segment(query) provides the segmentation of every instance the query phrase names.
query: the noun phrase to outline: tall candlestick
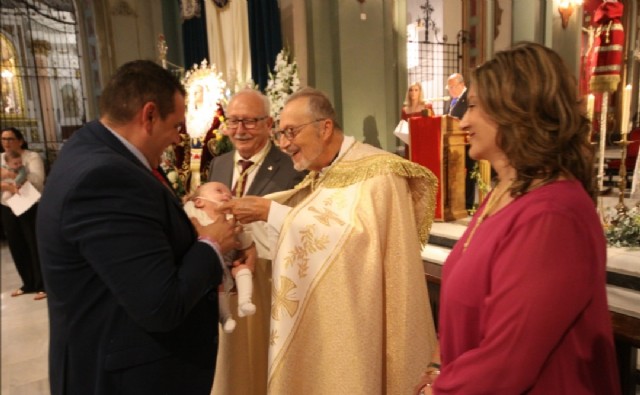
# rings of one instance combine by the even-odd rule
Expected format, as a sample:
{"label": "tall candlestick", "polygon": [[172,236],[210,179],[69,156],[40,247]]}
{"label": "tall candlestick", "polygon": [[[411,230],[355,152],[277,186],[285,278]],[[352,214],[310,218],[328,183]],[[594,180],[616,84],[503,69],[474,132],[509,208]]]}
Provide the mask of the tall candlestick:
{"label": "tall candlestick", "polygon": [[605,91],[602,94],[600,118],[600,125],[598,165],[598,189],[600,192],[603,191],[604,175],[604,159],[606,140],[606,136],[607,128],[606,130],[607,110],[608,96],[609,92]]}
{"label": "tall candlestick", "polygon": [[630,107],[631,89],[632,89],[631,85],[627,85],[623,92],[622,103],[621,130],[621,137],[623,141],[626,141],[626,136],[629,131],[629,115]]}

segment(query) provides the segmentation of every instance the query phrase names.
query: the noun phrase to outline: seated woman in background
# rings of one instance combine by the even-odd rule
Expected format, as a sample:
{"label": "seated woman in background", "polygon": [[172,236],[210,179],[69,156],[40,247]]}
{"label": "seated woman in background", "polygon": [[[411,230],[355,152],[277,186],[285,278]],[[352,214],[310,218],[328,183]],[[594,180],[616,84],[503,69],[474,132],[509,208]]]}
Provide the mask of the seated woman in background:
{"label": "seated woman in background", "polygon": [[422,88],[420,83],[417,82],[410,85],[408,89],[401,113],[401,120],[407,120],[411,117],[422,116],[433,116],[434,114],[432,106],[430,103],[426,103],[423,96]]}
{"label": "seated woman in background", "polygon": [[523,43],[501,52],[473,71],[468,98],[468,109],[459,125],[469,135],[470,157],[475,160],[488,160],[497,175],[497,183],[480,207],[443,265],[439,321],[440,350],[416,387],[414,394],[530,394],[620,394],[619,379],[606,291],[606,241],[594,202],[593,153],[587,138],[590,127],[581,105],[575,79],[558,54],[539,44]]}

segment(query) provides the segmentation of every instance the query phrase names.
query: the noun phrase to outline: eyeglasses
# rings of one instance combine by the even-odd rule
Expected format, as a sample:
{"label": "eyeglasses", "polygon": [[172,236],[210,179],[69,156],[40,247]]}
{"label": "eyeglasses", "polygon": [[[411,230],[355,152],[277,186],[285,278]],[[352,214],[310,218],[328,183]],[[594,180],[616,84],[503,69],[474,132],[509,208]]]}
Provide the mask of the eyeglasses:
{"label": "eyeglasses", "polygon": [[255,129],[258,122],[268,118],[268,116],[262,116],[264,117],[252,118],[244,118],[246,119],[238,118],[228,118],[225,123],[228,129],[233,130],[237,129],[241,122],[245,129]]}
{"label": "eyeglasses", "polygon": [[17,140],[16,138],[12,137],[3,137],[2,136],[1,141],[5,141],[9,142]]}
{"label": "eyeglasses", "polygon": [[303,128],[313,123],[325,120],[328,118],[321,118],[296,126],[292,126],[275,131],[273,135],[278,142],[283,136],[291,141],[301,132]]}

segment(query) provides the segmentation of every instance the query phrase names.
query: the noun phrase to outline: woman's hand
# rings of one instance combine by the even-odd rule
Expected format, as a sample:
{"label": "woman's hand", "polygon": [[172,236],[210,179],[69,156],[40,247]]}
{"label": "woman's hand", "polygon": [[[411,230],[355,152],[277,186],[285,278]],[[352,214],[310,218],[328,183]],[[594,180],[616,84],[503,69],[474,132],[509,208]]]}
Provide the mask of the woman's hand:
{"label": "woman's hand", "polygon": [[4,182],[0,183],[0,190],[10,192],[11,194],[15,194],[19,193],[19,187],[14,183],[7,182]]}
{"label": "woman's hand", "polygon": [[17,177],[17,173],[14,173],[16,172],[10,170],[3,167],[4,168],[0,168],[0,178],[5,179],[7,178],[14,179]]}
{"label": "woman's hand", "polygon": [[434,370],[433,368],[429,368],[421,375],[419,383],[414,387],[414,395],[428,395],[432,394],[432,390],[431,386],[435,381],[440,371]]}
{"label": "woman's hand", "polygon": [[431,362],[427,366],[427,368],[423,374],[421,375],[419,383],[414,387],[413,395],[429,395],[433,393],[431,386],[435,381],[440,373],[441,360],[440,353],[440,347],[439,342],[437,342],[432,356]]}

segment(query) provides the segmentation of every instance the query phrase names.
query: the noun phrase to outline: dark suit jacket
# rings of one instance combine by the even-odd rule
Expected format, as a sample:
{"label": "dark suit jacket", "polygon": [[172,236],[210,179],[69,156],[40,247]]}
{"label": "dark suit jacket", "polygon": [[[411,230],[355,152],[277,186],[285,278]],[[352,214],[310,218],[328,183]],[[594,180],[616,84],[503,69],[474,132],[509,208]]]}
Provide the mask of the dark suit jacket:
{"label": "dark suit jacket", "polygon": [[[280,191],[291,189],[301,181],[307,173],[294,170],[291,158],[277,147],[273,143],[257,173],[252,183],[244,195],[252,195],[261,196]],[[221,182],[231,188],[234,168],[234,157],[235,151],[231,151],[218,157],[214,157],[209,168],[209,181],[216,181]]]}
{"label": "dark suit jacket", "polygon": [[50,330],[49,374],[52,394],[209,394],[215,368],[218,314],[216,285],[220,283],[222,273],[217,255],[211,247],[196,240],[196,234],[178,199],[114,136],[100,122],[94,121],[77,131],[64,146],[48,178],[40,203],[37,221],[38,244],[49,304]]}
{"label": "dark suit jacket", "polygon": [[467,99],[467,95],[468,89],[466,89],[459,98],[454,107],[450,108],[451,101],[446,101],[443,109],[444,113],[456,118],[461,119],[466,112],[468,106]]}

